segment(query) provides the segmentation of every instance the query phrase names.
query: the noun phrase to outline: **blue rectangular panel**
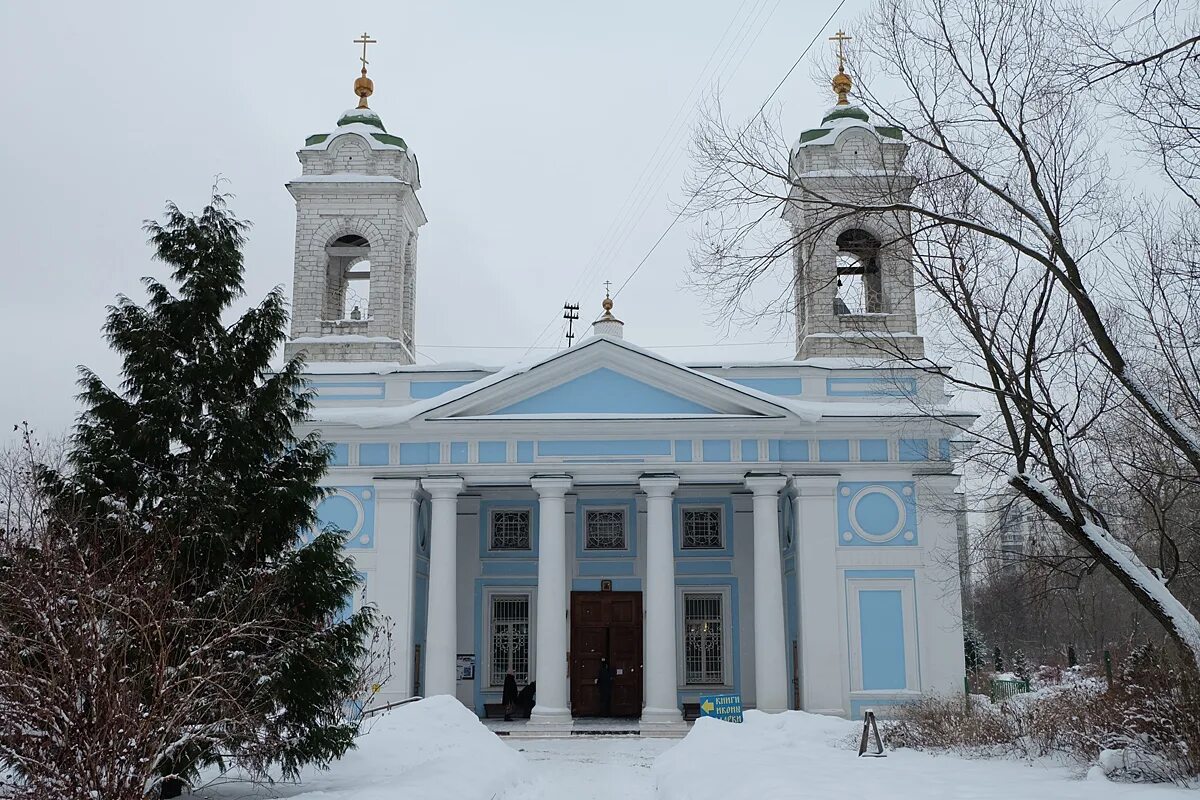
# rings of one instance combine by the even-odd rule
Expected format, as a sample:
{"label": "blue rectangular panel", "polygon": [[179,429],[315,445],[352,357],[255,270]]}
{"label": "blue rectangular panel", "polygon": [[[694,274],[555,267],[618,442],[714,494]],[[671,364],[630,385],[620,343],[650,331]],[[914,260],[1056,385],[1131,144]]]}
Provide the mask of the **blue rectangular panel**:
{"label": "blue rectangular panel", "polygon": [[891,378],[887,377],[869,378],[831,378],[827,378],[826,395],[832,397],[870,397],[907,396],[916,395],[917,383],[915,378]]}
{"label": "blue rectangular panel", "polygon": [[924,461],[928,459],[928,439],[900,439],[899,444],[899,460],[909,462],[920,461]]}
{"label": "blue rectangular panel", "polygon": [[507,443],[503,441],[481,441],[478,445],[478,459],[479,463],[504,463],[507,459]]}
{"label": "blue rectangular panel", "polygon": [[693,448],[691,440],[675,440],[675,460],[678,462],[691,462],[693,459]]}
{"label": "blue rectangular panel", "polygon": [[451,442],[450,447],[450,459],[452,464],[464,464],[468,462],[468,444],[465,442]]}
{"label": "blue rectangular panel", "polygon": [[385,383],[381,381],[366,382],[352,381],[310,381],[306,383],[307,388],[317,392],[319,399],[326,401],[375,400],[385,399],[386,389]]}
{"label": "blue rectangular panel", "polygon": [[886,462],[888,459],[888,444],[887,440],[879,439],[865,439],[859,441],[859,456],[861,461],[868,462]]}
{"label": "blue rectangular panel", "polygon": [[745,439],[741,441],[741,460],[748,462],[758,461],[759,453],[758,441],[751,439]]}
{"label": "blue rectangular panel", "polygon": [[347,466],[349,461],[349,444],[345,443],[332,443],[330,460],[329,462],[330,466]]}
{"label": "blue rectangular panel", "polygon": [[472,382],[473,381],[412,381],[410,384],[410,396],[414,399],[426,399],[434,397]]}
{"label": "blue rectangular panel", "polygon": [[408,465],[436,464],[440,462],[440,444],[436,442],[426,443],[404,443],[400,445],[400,464]]}
{"label": "blue rectangular panel", "polygon": [[780,440],[778,445],[779,449],[779,460],[805,462],[809,460],[809,444],[807,440]]}
{"label": "blue rectangular panel", "polygon": [[386,443],[364,443],[359,446],[359,461],[360,465],[369,466],[376,466],[387,465],[389,462],[389,445]]}
{"label": "blue rectangular panel", "polygon": [[518,463],[532,463],[534,460],[534,443],[531,441],[518,441],[516,444],[516,459]]}
{"label": "blue rectangular panel", "polygon": [[850,449],[849,444],[849,440],[843,439],[823,439],[819,441],[819,460],[823,462],[849,461]]}
{"label": "blue rectangular panel", "polygon": [[774,439],[768,441],[768,460],[772,461],[776,461],[780,460],[780,440]]}
{"label": "blue rectangular panel", "polygon": [[938,456],[940,460],[947,461],[951,460],[951,444],[949,439],[943,438],[938,441]]}
{"label": "blue rectangular panel", "polygon": [[702,440],[702,453],[704,462],[727,462],[731,461],[731,444],[730,440],[707,440]]}
{"label": "blue rectangular panel", "polygon": [[537,449],[538,455],[554,457],[571,456],[670,456],[672,443],[668,440],[552,440],[538,442]]}
{"label": "blue rectangular panel", "polygon": [[862,686],[864,690],[900,690],[906,688],[906,667],[902,592],[898,590],[859,590],[860,631],[862,664]]}
{"label": "blue rectangular panel", "polygon": [[749,377],[747,378],[729,378],[733,382],[765,393],[783,396],[798,396],[802,394],[802,379],[798,377]]}

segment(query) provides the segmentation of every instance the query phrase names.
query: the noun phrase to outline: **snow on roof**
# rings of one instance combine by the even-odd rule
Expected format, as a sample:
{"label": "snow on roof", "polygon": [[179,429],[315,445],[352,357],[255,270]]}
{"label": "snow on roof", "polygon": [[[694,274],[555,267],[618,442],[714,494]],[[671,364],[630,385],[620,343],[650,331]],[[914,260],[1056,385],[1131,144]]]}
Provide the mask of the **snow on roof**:
{"label": "snow on roof", "polygon": [[497,371],[499,367],[490,367],[468,362],[445,362],[427,365],[402,364],[396,361],[384,362],[337,362],[313,361],[305,363],[304,370],[305,375],[341,375],[370,374],[383,375],[395,373],[477,372],[488,373]]}
{"label": "snow on roof", "polygon": [[389,175],[366,175],[347,173],[335,173],[326,175],[302,175],[289,181],[289,183],[307,183],[320,182],[343,183],[388,183],[407,184],[408,182]]}
{"label": "snow on roof", "polygon": [[407,150],[404,146],[393,144],[380,140],[379,135],[387,137],[390,136],[375,126],[364,123],[355,122],[339,126],[320,141],[311,144],[307,144],[300,150],[326,150],[332,141],[344,134],[357,134],[366,141],[372,150]]}

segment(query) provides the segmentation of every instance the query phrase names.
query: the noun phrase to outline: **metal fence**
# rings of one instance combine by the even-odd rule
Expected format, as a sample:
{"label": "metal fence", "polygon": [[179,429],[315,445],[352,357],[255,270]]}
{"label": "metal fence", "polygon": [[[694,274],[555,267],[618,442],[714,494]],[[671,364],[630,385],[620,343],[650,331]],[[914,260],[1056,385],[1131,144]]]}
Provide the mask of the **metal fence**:
{"label": "metal fence", "polygon": [[993,679],[991,682],[991,697],[992,701],[997,703],[1005,701],[1019,694],[1030,692],[1030,686],[1028,681],[1023,680],[1001,679]]}

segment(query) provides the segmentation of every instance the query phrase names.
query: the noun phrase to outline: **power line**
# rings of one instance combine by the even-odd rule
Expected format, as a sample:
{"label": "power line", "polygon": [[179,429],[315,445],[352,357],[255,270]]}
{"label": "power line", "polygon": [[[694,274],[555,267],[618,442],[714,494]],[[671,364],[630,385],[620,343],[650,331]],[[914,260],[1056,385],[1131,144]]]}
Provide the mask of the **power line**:
{"label": "power line", "polygon": [[[844,5],[847,0],[841,0],[796,60],[759,108],[754,117],[759,116],[805,57],[818,38],[823,35],[832,20]],[[615,299],[625,287],[629,283],[687,211],[692,202],[690,198],[678,211],[669,224],[613,295]],[[743,133],[738,135],[738,140],[734,143],[735,147],[745,133],[743,128]],[[712,177],[711,174],[705,181],[705,186]]]}
{"label": "power line", "polygon": [[[683,115],[684,110],[695,106],[692,97],[705,82],[709,67],[717,57],[717,65],[714,75],[720,75],[736,55],[770,0],[754,0],[754,5],[726,45],[726,40],[750,0],[743,0],[717,42],[693,84],[601,239],[596,249],[580,271],[571,291],[571,296],[576,295],[603,265],[609,254],[620,250],[662,185],[679,155],[678,141],[687,129],[686,123],[691,114]],[[535,348],[557,321],[556,315],[543,327],[529,348]],[[756,40],[782,0],[777,0],[763,21],[750,44]],[[747,54],[744,49],[738,67]],[[662,148],[670,140],[672,147]]]}

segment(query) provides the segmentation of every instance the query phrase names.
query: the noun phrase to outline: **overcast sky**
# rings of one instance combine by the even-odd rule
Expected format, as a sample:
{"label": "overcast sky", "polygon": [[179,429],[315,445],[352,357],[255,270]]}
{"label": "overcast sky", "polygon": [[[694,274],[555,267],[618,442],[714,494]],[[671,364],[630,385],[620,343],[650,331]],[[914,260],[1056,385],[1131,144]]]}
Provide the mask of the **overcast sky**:
{"label": "overcast sky", "polygon": [[[330,131],[341,111],[353,106],[358,49],[352,42],[365,28],[379,42],[368,56],[376,91],[370,102],[391,132],[404,138],[420,159],[427,224],[420,233],[416,341],[423,360],[500,364],[519,359],[553,319],[539,345],[560,346],[558,315],[565,299],[581,301],[585,324],[599,314],[605,279],[620,285],[673,218],[687,169],[688,118],[698,97],[720,82],[727,110],[738,119],[756,111],[829,14],[825,6],[791,0],[609,0],[605,2],[323,2],[93,3],[0,3],[0,86],[7,137],[0,151],[0,241],[4,249],[4,285],[0,297],[0,424],[27,420],[49,435],[66,429],[74,418],[76,365],[84,364],[113,379],[119,363],[99,335],[106,307],[119,292],[141,299],[139,277],[166,273],[150,256],[141,225],[170,199],[189,211],[200,208],[217,173],[227,177],[236,213],[254,223],[246,253],[248,294],[254,300],[279,283],[291,290],[295,207],[283,184],[301,172],[295,153],[311,133]],[[668,235],[616,302],[629,339],[679,359],[792,357],[791,332],[768,324],[724,332],[707,298],[687,288],[689,234],[695,223],[686,219]],[[775,98],[790,136],[815,125],[833,98],[802,64]],[[826,37],[865,5],[850,0],[809,56],[825,58]],[[717,342],[774,343],[716,347]]]}

